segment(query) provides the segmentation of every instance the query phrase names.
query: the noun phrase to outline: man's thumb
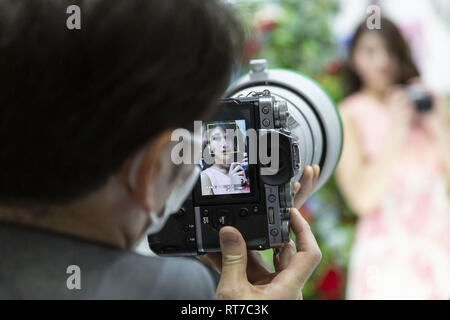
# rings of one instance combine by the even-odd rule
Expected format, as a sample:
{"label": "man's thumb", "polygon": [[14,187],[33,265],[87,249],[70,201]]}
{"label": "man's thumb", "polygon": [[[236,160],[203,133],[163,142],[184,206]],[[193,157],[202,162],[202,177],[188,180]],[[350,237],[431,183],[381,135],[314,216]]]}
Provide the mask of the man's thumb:
{"label": "man's thumb", "polygon": [[228,284],[233,284],[235,285],[244,280],[247,281],[246,269],[247,265],[247,249],[245,241],[239,231],[233,227],[226,226],[221,229],[219,233],[220,239],[220,243],[222,254],[222,269],[221,282],[223,281]]}

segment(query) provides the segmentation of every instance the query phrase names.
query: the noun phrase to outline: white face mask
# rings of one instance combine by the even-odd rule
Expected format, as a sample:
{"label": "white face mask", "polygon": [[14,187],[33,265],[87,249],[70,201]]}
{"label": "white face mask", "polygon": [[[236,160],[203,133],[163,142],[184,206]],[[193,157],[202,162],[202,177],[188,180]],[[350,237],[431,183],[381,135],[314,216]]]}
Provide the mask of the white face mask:
{"label": "white face mask", "polygon": [[[157,233],[162,229],[170,215],[176,213],[181,207],[184,201],[192,190],[199,176],[201,170],[199,166],[194,164],[180,164],[181,168],[180,167],[175,180],[175,186],[170,193],[165,203],[164,210],[162,214],[158,216],[158,212],[152,211],[148,213],[151,224],[143,235],[144,238],[148,235]],[[142,160],[144,153],[138,155],[131,169],[129,179],[129,183],[132,189],[136,188],[137,168]],[[169,183],[166,179],[161,179],[162,177],[158,180],[168,184],[163,186],[158,190],[167,190]],[[164,154],[171,150],[168,147],[167,150],[163,151],[161,155],[164,158],[169,157],[169,154]],[[200,143],[197,140],[196,143]],[[158,197],[157,193],[155,196]]]}
{"label": "white face mask", "polygon": [[164,210],[162,215],[158,216],[157,212],[151,211],[149,215],[151,222],[150,227],[146,230],[146,235],[158,233],[162,229],[170,215],[176,213],[181,207],[184,201],[192,190],[199,176],[200,168],[196,165],[192,165],[193,167],[191,174],[186,179],[182,179],[178,185],[173,189],[168,198],[165,204]]}

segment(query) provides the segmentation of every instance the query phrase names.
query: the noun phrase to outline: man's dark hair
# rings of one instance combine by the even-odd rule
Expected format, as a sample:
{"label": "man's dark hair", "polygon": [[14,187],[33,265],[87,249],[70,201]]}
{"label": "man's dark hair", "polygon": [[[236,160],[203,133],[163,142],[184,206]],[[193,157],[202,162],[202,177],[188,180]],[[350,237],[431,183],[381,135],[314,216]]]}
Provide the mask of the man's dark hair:
{"label": "man's dark hair", "polygon": [[[75,199],[103,185],[111,175],[115,173],[129,156],[162,130],[190,126],[194,119],[203,119],[228,84],[232,68],[241,47],[242,37],[239,25],[229,9],[219,0],[90,0],[82,1],[44,0],[0,0],[0,201],[4,203],[56,203]],[[67,7],[74,4],[81,8],[81,30],[70,30],[66,27]]]}

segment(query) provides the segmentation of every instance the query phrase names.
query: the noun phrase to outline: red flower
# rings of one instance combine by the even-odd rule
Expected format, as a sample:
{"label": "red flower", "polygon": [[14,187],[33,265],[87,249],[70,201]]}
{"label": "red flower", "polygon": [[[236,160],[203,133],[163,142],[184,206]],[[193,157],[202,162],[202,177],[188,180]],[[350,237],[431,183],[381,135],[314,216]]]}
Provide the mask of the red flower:
{"label": "red flower", "polygon": [[317,290],[323,299],[330,300],[337,300],[342,299],[342,281],[341,276],[339,270],[333,268],[329,268],[322,276],[317,285]]}

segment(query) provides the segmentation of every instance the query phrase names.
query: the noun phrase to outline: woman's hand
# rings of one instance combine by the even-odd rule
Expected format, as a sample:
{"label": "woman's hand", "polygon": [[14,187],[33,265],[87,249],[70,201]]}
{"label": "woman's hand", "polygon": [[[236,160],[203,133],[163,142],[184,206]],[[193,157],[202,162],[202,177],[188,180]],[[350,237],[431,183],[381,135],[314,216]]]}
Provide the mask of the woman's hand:
{"label": "woman's hand", "polygon": [[[421,123],[423,123],[425,130],[431,134],[435,140],[440,141],[448,141],[449,135],[449,119],[448,115],[445,110],[446,106],[445,101],[437,97],[433,97],[433,106],[431,110],[420,115],[421,119]],[[446,146],[448,147],[448,143]]]}
{"label": "woman's hand", "polygon": [[230,166],[228,175],[230,176],[232,185],[239,185],[241,186],[245,184],[247,180],[244,169],[241,167],[239,163],[232,163]]}
{"label": "woman's hand", "polygon": [[416,86],[431,97],[433,104],[431,110],[424,112],[416,112],[415,115],[416,122],[430,135],[432,140],[436,145],[436,147],[440,154],[441,163],[443,164],[443,168],[450,186],[450,150],[448,147],[450,144],[450,120],[449,107],[444,99],[433,93],[423,82],[420,78],[416,78],[409,81],[412,84]]}

